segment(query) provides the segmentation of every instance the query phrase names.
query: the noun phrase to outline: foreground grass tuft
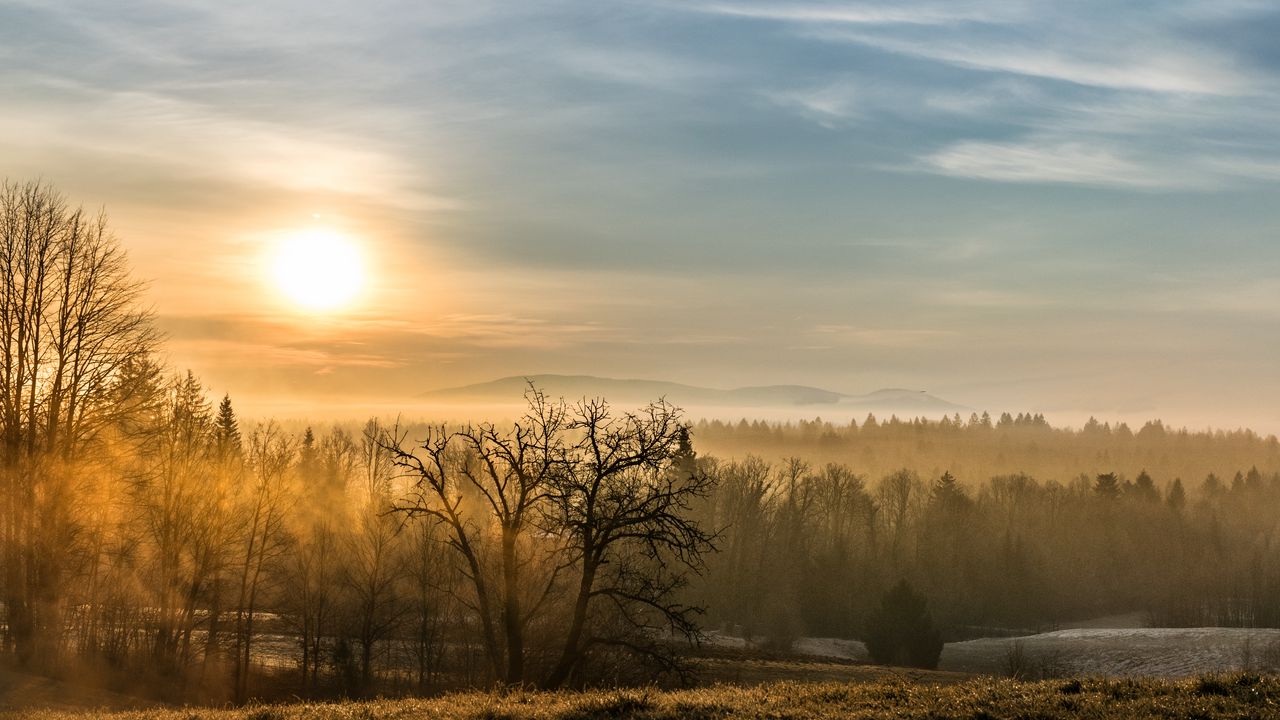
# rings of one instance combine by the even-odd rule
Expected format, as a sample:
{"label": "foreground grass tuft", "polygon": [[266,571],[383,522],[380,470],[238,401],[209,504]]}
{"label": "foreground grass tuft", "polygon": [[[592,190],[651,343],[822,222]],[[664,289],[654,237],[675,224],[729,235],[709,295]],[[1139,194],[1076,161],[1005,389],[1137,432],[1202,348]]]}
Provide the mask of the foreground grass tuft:
{"label": "foreground grass tuft", "polygon": [[721,720],[735,717],[759,720],[825,720],[831,718],[917,720],[1093,719],[1148,718],[1280,718],[1280,678],[1240,674],[1208,676],[1184,681],[1116,679],[1079,679],[1032,682],[986,678],[945,685],[919,684],[895,680],[867,683],[776,683],[752,687],[723,686],[671,691],[623,689],[582,692],[460,693],[432,699],[259,706],[230,710],[196,709],[156,709],[104,714],[91,712],[27,711],[20,716],[39,720],[85,720],[102,716],[116,720],[408,720],[415,717],[447,720]]}

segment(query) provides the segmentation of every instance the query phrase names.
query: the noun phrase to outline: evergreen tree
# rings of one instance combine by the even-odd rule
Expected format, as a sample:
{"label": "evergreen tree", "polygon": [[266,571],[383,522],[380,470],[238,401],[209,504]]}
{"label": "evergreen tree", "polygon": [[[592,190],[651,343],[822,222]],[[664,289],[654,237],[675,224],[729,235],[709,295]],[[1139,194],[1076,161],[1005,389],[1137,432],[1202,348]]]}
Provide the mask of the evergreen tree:
{"label": "evergreen tree", "polygon": [[882,597],[880,606],[870,617],[864,633],[864,641],[873,660],[881,664],[936,669],[944,643],[939,630],[935,628],[925,598],[914,590],[905,580],[901,580]]}
{"label": "evergreen tree", "polygon": [[1180,478],[1175,478],[1168,491],[1166,501],[1169,507],[1176,511],[1181,511],[1186,503],[1186,497],[1184,487]]}
{"label": "evergreen tree", "polygon": [[219,459],[226,460],[240,457],[243,451],[242,440],[238,424],[229,394],[226,394],[220,404],[215,422],[214,439],[215,451]]}
{"label": "evergreen tree", "polygon": [[949,511],[958,509],[968,501],[963,488],[951,472],[946,470],[936,481],[932,490],[932,501],[941,509]]}
{"label": "evergreen tree", "polygon": [[309,482],[314,478],[318,465],[319,452],[313,430],[309,425],[305,430],[299,449],[298,466],[299,472],[304,480]]}
{"label": "evergreen tree", "polygon": [[1143,469],[1134,481],[1133,492],[1135,497],[1141,501],[1154,503],[1159,501],[1159,494],[1155,487],[1154,482],[1150,475]]}
{"label": "evergreen tree", "polygon": [[1105,473],[1097,475],[1093,487],[1094,493],[1098,496],[1105,499],[1115,499],[1120,493],[1120,483],[1115,473]]}

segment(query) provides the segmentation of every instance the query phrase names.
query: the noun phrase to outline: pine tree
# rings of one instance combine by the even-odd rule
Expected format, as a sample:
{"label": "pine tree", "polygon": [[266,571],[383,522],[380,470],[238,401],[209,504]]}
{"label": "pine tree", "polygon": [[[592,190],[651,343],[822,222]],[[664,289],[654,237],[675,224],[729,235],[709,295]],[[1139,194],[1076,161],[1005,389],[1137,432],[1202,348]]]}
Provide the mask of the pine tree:
{"label": "pine tree", "polygon": [[242,440],[237,419],[234,412],[229,394],[226,394],[220,404],[215,422],[214,443],[215,451],[219,459],[226,460],[240,457],[243,451]]}
{"label": "pine tree", "polygon": [[299,451],[298,464],[298,469],[304,481],[310,481],[315,475],[318,465],[319,452],[315,436],[312,429],[309,425],[305,430]]}
{"label": "pine tree", "polygon": [[692,476],[696,471],[696,452],[693,448],[690,432],[688,426],[682,426],[678,431],[677,447],[673,457],[672,467],[674,471],[684,476]]}
{"label": "pine tree", "polygon": [[1105,499],[1112,499],[1117,497],[1120,493],[1120,483],[1116,473],[1105,473],[1097,475],[1094,483],[1093,490],[1096,495]]}
{"label": "pine tree", "polygon": [[1186,496],[1183,484],[1180,478],[1175,478],[1168,491],[1166,502],[1170,508],[1176,511],[1181,511],[1186,503]]}
{"label": "pine tree", "polygon": [[1159,501],[1159,494],[1155,487],[1154,482],[1150,475],[1143,469],[1135,480],[1133,490],[1135,497],[1142,501],[1155,503]]}
{"label": "pine tree", "polygon": [[941,508],[948,511],[954,510],[965,504],[968,499],[963,488],[950,471],[946,471],[936,481],[932,490],[932,501]]}

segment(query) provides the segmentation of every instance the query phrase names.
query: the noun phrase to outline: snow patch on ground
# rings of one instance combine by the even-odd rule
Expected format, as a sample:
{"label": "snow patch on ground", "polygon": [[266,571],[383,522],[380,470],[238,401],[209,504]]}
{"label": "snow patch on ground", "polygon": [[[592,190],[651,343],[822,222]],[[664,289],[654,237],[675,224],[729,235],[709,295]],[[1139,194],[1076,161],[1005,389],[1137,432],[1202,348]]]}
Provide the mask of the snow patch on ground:
{"label": "snow patch on ground", "polygon": [[[1000,675],[1009,673],[1011,655],[1019,654],[1023,669],[1033,674],[1165,677],[1177,678],[1215,672],[1246,670],[1280,670],[1280,630],[1227,628],[1090,628],[1067,629],[1013,638],[985,638],[946,644],[941,657],[939,670]],[[802,655],[860,661],[870,661],[862,642],[835,638],[801,638],[794,643],[791,651]],[[754,646],[743,639],[718,633],[707,633],[702,642],[711,646],[742,649]]]}
{"label": "snow patch on ground", "polygon": [[1183,677],[1213,672],[1266,669],[1280,660],[1280,630],[1227,628],[1118,628],[1110,629],[1082,628],[1062,630],[1017,638],[988,638],[948,644],[943,652],[939,669],[1002,674],[1008,672],[1011,654],[1020,650],[1024,663],[1035,673],[1122,676]]}
{"label": "snow patch on ground", "polygon": [[868,660],[869,657],[863,643],[859,641],[834,638],[801,638],[792,645],[792,651],[802,654],[824,657],[859,660]]}

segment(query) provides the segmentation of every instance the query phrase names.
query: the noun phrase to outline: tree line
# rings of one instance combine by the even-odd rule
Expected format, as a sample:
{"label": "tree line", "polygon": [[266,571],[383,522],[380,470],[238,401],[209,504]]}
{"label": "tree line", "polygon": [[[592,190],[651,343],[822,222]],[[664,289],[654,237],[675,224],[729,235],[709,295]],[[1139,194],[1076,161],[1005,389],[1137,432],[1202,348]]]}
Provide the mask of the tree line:
{"label": "tree line", "polygon": [[1134,475],[1142,470],[1164,481],[1198,482],[1210,474],[1227,475],[1255,466],[1267,476],[1280,470],[1280,442],[1272,435],[1261,435],[1250,430],[1194,430],[1171,427],[1155,418],[1134,429],[1124,422],[1113,424],[1092,419],[1077,428],[1052,426],[1041,414],[1027,413],[974,413],[934,419],[869,416],[859,421],[837,423],[817,419],[788,422],[700,420],[692,427],[702,453],[722,457],[743,457],[749,454],[774,460],[797,455],[816,465],[845,464],[874,480],[906,467],[933,479],[948,471],[971,484],[996,476],[1025,473],[1042,480],[1067,482],[1082,473],[1092,476],[1120,471]]}
{"label": "tree line", "polygon": [[803,635],[865,639],[864,619],[874,611],[883,593],[905,578],[927,597],[934,616],[952,641],[973,636],[1051,629],[1066,622],[1116,614],[1139,613],[1154,626],[1231,626],[1274,627],[1280,625],[1280,527],[1274,511],[1280,504],[1280,475],[1248,468],[1223,479],[1211,474],[1191,485],[1177,478],[1157,480],[1141,469],[1131,477],[1112,472],[1045,481],[1020,473],[964,481],[946,471],[932,478],[904,468],[872,480],[839,463],[816,467],[796,457],[772,462],[751,456],[735,461],[704,460],[718,485],[702,511],[708,525],[727,528],[695,589],[712,628],[784,647]]}

